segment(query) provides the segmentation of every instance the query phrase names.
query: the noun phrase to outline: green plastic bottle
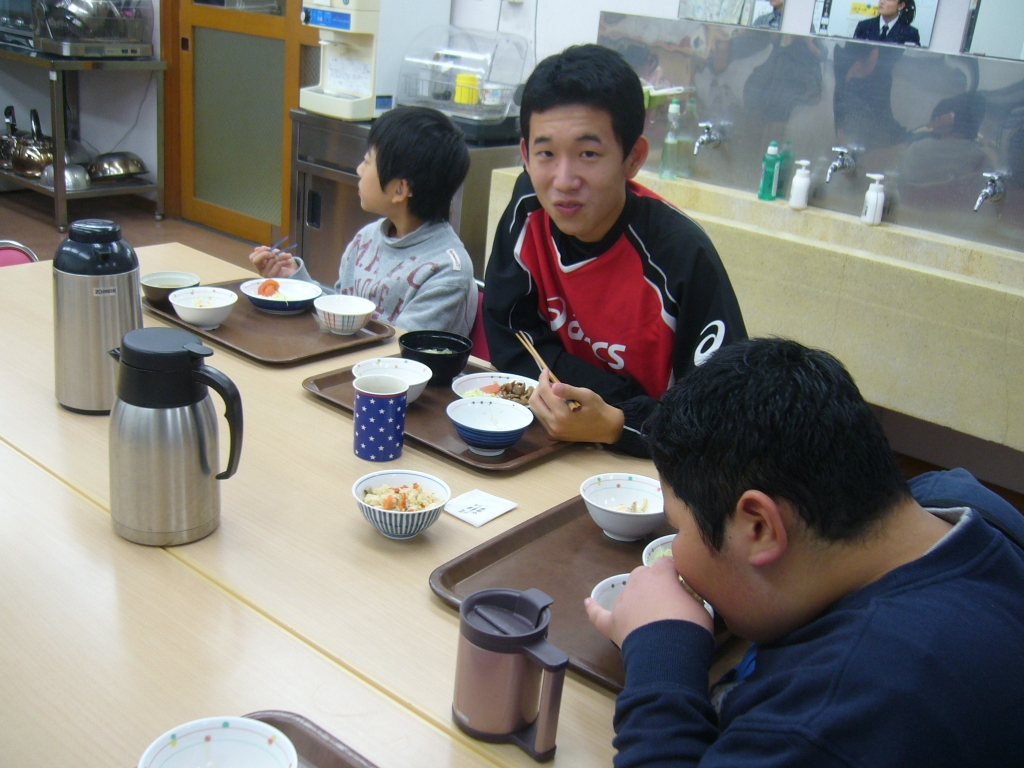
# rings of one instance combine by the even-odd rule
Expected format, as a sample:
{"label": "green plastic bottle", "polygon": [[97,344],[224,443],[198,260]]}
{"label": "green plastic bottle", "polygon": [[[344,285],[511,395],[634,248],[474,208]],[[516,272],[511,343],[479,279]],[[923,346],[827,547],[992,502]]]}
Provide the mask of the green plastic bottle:
{"label": "green plastic bottle", "polygon": [[672,99],[668,108],[667,131],[663,146],[659,173],[659,177],[663,179],[676,179],[679,165],[679,135],[681,123],[680,105],[678,99]]}
{"label": "green plastic bottle", "polygon": [[793,177],[793,160],[792,139],[786,139],[779,152],[780,162],[778,173],[779,179],[776,198],[788,198],[790,183]]}
{"label": "green plastic bottle", "polygon": [[772,140],[763,159],[761,180],[758,195],[759,199],[770,201],[776,199],[778,192],[779,173],[781,160],[777,143]]}

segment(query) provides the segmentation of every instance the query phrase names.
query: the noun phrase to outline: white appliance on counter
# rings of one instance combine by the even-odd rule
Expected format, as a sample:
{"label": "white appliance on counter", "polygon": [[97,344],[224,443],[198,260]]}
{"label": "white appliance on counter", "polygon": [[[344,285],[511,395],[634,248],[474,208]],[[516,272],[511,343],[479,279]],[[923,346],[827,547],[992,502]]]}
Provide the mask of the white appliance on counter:
{"label": "white appliance on counter", "polygon": [[302,23],[320,28],[321,62],[320,83],[300,90],[300,107],[311,112],[346,120],[369,120],[394,106],[403,55],[415,36],[426,27],[449,23],[451,0],[303,0]]}

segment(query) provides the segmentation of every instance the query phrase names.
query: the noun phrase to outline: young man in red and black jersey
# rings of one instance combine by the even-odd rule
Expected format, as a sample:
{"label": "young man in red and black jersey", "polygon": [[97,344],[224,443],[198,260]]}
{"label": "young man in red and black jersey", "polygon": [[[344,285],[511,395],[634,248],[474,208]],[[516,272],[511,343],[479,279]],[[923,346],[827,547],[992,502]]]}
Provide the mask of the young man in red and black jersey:
{"label": "young man in red and black jersey", "polygon": [[[742,316],[725,270],[707,233],[687,216],[633,180],[647,158],[649,144],[642,134],[645,118],[642,87],[637,75],[617,52],[597,45],[574,46],[541,62],[526,82],[521,104],[522,150],[526,171],[520,178],[497,230],[485,280],[484,323],[493,364],[501,371],[533,376],[537,366],[514,335],[524,330],[561,384],[553,384],[546,371],[530,404],[539,422],[556,439],[604,443],[636,455],[648,455],[640,429],[667,388],[725,344],[747,338]],[[571,412],[567,399],[578,401],[583,408]]]}

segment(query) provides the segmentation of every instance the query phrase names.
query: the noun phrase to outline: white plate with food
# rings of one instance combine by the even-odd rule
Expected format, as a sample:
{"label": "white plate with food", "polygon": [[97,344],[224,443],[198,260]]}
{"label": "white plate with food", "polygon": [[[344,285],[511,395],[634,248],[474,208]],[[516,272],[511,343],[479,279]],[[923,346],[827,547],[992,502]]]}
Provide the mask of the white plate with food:
{"label": "white plate with food", "polygon": [[458,377],[452,382],[452,391],[461,398],[495,397],[516,402],[522,405],[528,405],[529,397],[538,385],[536,380],[519,375],[496,372],[469,373]]}
{"label": "white plate with food", "polygon": [[243,282],[238,288],[256,308],[272,314],[285,315],[299,314],[308,310],[322,293],[322,289],[317,284],[301,280],[284,278],[259,278]]}

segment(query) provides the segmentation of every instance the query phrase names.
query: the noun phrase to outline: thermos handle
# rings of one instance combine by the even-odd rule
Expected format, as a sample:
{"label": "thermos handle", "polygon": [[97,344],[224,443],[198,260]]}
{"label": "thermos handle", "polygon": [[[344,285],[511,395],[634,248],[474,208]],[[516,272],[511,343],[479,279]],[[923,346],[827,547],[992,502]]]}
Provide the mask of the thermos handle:
{"label": "thermos handle", "polygon": [[525,647],[523,651],[528,658],[543,669],[538,716],[528,730],[527,738],[532,737],[533,743],[527,746],[538,759],[547,760],[554,754],[561,699],[565,674],[569,659],[565,653],[545,639],[533,645]]}
{"label": "thermos handle", "polygon": [[228,467],[215,478],[219,480],[230,478],[237,470],[241,453],[243,426],[243,418],[241,398],[238,389],[228,377],[217,369],[203,365],[193,370],[192,374],[194,380],[212,387],[224,400],[226,408],[225,415],[228,422],[230,434],[230,445]]}

